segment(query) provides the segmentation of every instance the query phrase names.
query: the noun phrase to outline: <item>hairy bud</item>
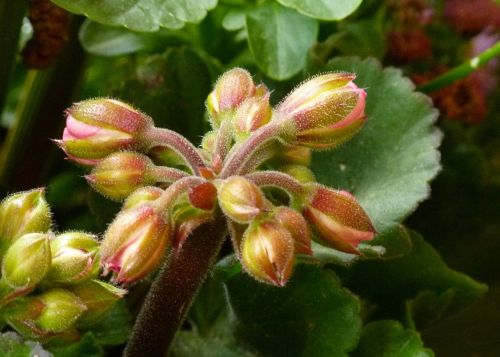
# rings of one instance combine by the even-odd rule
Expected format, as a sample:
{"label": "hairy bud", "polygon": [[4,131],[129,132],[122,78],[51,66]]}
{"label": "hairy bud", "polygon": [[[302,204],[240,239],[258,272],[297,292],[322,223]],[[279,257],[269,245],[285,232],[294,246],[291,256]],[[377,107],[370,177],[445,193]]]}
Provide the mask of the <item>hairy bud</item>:
{"label": "hairy bud", "polygon": [[353,196],[349,193],[345,191],[340,191],[316,184],[311,186],[311,193],[308,204],[305,207],[303,212],[305,217],[310,221],[319,234],[323,242],[332,247],[341,251],[353,254],[360,254],[357,248],[361,242],[372,240],[376,233],[371,221],[366,213]]}
{"label": "hairy bud", "polygon": [[291,123],[295,128],[295,143],[301,145],[317,149],[333,147],[350,139],[365,123],[365,117],[364,113],[366,92],[362,89],[357,87],[353,82],[355,75],[348,73],[330,73],[314,77],[302,84],[286,97],[282,103],[278,105],[277,111],[283,121]]}
{"label": "hairy bud", "polygon": [[258,280],[277,286],[284,286],[288,280],[292,272],[294,256],[294,245],[292,236],[286,228],[274,220],[254,221],[247,229],[244,234],[241,250],[241,258],[243,265],[248,273]]}
{"label": "hairy bud", "polygon": [[303,254],[312,255],[311,244],[311,234],[307,223],[302,215],[294,210],[284,206],[279,206],[273,212],[273,218],[289,231],[294,241],[294,251],[298,254]]}
{"label": "hairy bud", "polygon": [[68,232],[59,235],[51,240],[50,245],[52,256],[51,266],[47,275],[47,279],[54,282],[63,283],[71,283],[73,284],[82,282],[96,276],[99,270],[99,255],[98,257],[99,244],[93,235],[81,232]]}
{"label": "hairy bud", "polygon": [[136,190],[128,196],[123,205],[123,209],[126,210],[130,208],[138,206],[144,203],[153,201],[159,198],[165,191],[158,187],[152,186],[148,186],[146,187],[142,187]]}
{"label": "hairy bud", "polygon": [[119,283],[131,283],[141,279],[156,269],[165,253],[167,246],[170,242],[170,227],[162,213],[146,203],[127,210],[122,211],[108,227],[101,245],[101,263],[106,272],[111,271],[115,273],[113,279]]}
{"label": "hairy bud", "polygon": [[70,328],[82,314],[86,310],[86,306],[84,304],[75,294],[63,289],[51,289],[36,298],[41,301],[44,307],[41,313],[36,320],[36,325],[44,331],[53,332],[62,332]]}
{"label": "hairy bud", "polygon": [[252,132],[266,124],[271,120],[272,114],[272,109],[269,100],[270,95],[266,88],[266,91],[261,95],[256,95],[245,100],[236,110],[234,121],[234,130],[237,139],[245,139]]}
{"label": "hairy bud", "polygon": [[229,218],[239,223],[248,223],[258,216],[264,207],[265,199],[263,194],[259,187],[247,179],[241,176],[232,176],[222,182],[219,188],[218,197],[220,207]]}
{"label": "hairy bud", "polygon": [[150,159],[146,156],[135,152],[117,152],[108,156],[95,165],[91,173],[85,177],[91,186],[97,191],[110,199],[117,201],[123,200],[134,191],[140,187],[155,184],[154,165]]}
{"label": "hairy bud", "polygon": [[97,98],[77,103],[67,110],[67,118],[62,140],[57,142],[65,152],[69,158],[83,165],[94,165],[99,160],[116,151],[123,150],[142,150],[147,144],[143,138],[144,133],[154,125],[151,118],[128,105],[117,100],[106,98]]}

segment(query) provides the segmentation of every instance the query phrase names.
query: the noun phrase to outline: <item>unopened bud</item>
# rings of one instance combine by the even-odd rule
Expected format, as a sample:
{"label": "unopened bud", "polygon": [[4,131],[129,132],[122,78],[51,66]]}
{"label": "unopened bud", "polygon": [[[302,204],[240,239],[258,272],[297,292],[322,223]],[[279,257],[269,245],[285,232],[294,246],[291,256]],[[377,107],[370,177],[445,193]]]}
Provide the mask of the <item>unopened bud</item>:
{"label": "unopened bud", "polygon": [[311,169],[305,166],[299,165],[287,165],[282,167],[278,170],[289,175],[293,177],[299,181],[299,182],[304,183],[315,182],[316,180],[315,176]]}
{"label": "unopened bud", "polygon": [[125,295],[127,291],[106,283],[99,280],[90,280],[80,284],[76,285],[71,288],[71,292],[77,296],[87,308],[78,320],[78,326],[87,326],[95,323],[99,321],[113,305]]}
{"label": "unopened bud", "polygon": [[65,289],[51,289],[36,298],[43,303],[44,307],[41,313],[36,320],[36,325],[41,329],[48,332],[62,332],[71,327],[87,308],[82,301],[74,294]]}
{"label": "unopened bud", "polygon": [[307,223],[301,214],[294,210],[284,206],[279,206],[273,212],[273,218],[289,231],[294,241],[294,251],[298,254],[303,254],[312,255],[311,244],[311,234]]}
{"label": "unopened bud", "polygon": [[237,109],[235,114],[234,123],[235,134],[237,139],[245,139],[252,132],[266,124],[271,120],[272,114],[272,109],[269,100],[270,93],[267,91],[261,96],[254,96],[246,99]]}
{"label": "unopened bud", "polygon": [[142,187],[136,190],[128,196],[123,205],[124,210],[141,205],[143,203],[150,202],[155,200],[159,198],[165,191],[158,187],[152,186],[148,186],[146,187]]}
{"label": "unopened bud", "polygon": [[313,148],[330,148],[342,143],[351,138],[365,123],[365,102],[366,92],[352,83],[356,75],[348,73],[330,73],[311,78],[292,91],[276,109],[284,122],[291,122],[295,128],[295,144],[301,145]]}
{"label": "unopened bud", "polygon": [[265,198],[260,188],[252,182],[241,176],[232,176],[222,182],[219,188],[218,196],[219,204],[224,213],[231,219],[239,223],[247,223],[251,221],[260,214],[265,204]]}
{"label": "unopened bud", "polygon": [[217,136],[217,132],[215,131],[208,131],[203,137],[201,143],[201,147],[207,154],[211,154],[215,149],[215,147]]}
{"label": "unopened bud", "polygon": [[210,211],[214,209],[217,201],[217,190],[215,186],[210,182],[206,182],[196,186],[191,187],[188,192],[188,197],[191,204],[195,207],[204,210]]}
{"label": "unopened bud", "polygon": [[0,206],[0,244],[1,250],[5,251],[11,243],[21,236],[27,233],[38,232],[45,232],[49,230],[51,223],[51,216],[49,207],[45,199],[43,189],[35,189],[30,191],[20,192],[9,196],[3,200]]}
{"label": "unopened bud", "polygon": [[151,118],[128,105],[117,100],[106,98],[97,98],[83,101],[75,104],[67,110],[67,118],[62,140],[58,142],[69,158],[83,165],[94,165],[99,160],[114,152],[122,150],[140,150],[146,148],[147,142],[143,139],[144,133],[154,125]]}
{"label": "unopened bud", "polygon": [[12,287],[25,289],[36,286],[45,276],[50,268],[51,260],[51,255],[49,242],[51,235],[44,233],[30,233],[24,235],[16,240],[9,248],[5,254],[2,264],[2,278]]}
{"label": "unopened bud", "polygon": [[283,148],[280,144],[277,150],[276,158],[281,164],[285,164],[300,165],[309,166],[311,162],[312,156],[311,149],[301,146],[287,146]]}
{"label": "unopened bud", "polygon": [[294,256],[294,244],[293,239],[289,231],[278,222],[270,220],[260,221],[253,222],[247,229],[244,234],[241,250],[241,258],[243,265],[248,273],[258,280],[277,286],[284,286],[288,280],[292,272]]}
{"label": "unopened bud", "polygon": [[96,276],[99,270],[99,255],[98,257],[99,244],[93,235],[81,232],[68,232],[57,236],[51,240],[50,245],[52,256],[52,263],[46,278],[51,281],[61,283],[79,283]]}
{"label": "unopened bud", "polygon": [[115,273],[113,279],[118,283],[130,283],[141,279],[156,269],[165,253],[167,246],[170,242],[170,227],[162,212],[161,212],[146,203],[127,210],[122,211],[108,227],[101,245],[101,263],[106,272],[111,271]]}
{"label": "unopened bud", "polygon": [[247,98],[253,95],[256,89],[251,76],[249,72],[240,68],[235,68],[226,72],[220,77],[215,85],[214,89],[209,95],[207,99],[207,109],[215,127],[219,126],[224,112],[234,110]]}
{"label": "unopened bud", "polygon": [[90,185],[97,191],[108,198],[117,201],[123,200],[134,191],[140,187],[154,184],[156,182],[154,174],[154,165],[150,159],[146,156],[135,152],[117,152],[110,155],[96,164],[90,175],[85,176]]}
{"label": "unopened bud", "polygon": [[308,203],[304,209],[303,214],[312,224],[319,234],[323,242],[332,247],[341,251],[353,254],[360,254],[357,248],[360,243],[364,241],[368,241],[374,238],[376,231],[369,217],[353,196],[349,193],[345,191],[340,191],[316,184],[311,185],[311,194]]}

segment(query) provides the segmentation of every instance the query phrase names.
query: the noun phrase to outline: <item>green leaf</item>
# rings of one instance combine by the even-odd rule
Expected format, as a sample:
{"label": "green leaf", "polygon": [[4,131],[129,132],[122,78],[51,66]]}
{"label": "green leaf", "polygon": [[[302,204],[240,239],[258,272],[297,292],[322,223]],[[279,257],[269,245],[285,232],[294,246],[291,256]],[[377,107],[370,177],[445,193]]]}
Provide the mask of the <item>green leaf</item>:
{"label": "green leaf", "polygon": [[76,343],[68,345],[69,346],[51,348],[49,351],[53,353],[54,357],[73,357],[77,356],[94,357],[103,357],[104,353],[103,349],[99,346],[95,338],[91,333],[87,333]]}
{"label": "green leaf", "polygon": [[318,23],[316,20],[303,16],[292,10],[280,6],[276,4],[271,4],[256,9],[247,14],[246,18],[249,46],[259,67],[265,74],[274,79],[279,80],[287,79],[298,73],[305,66],[306,60],[307,52],[316,39],[318,32]]}
{"label": "green leaf", "polygon": [[204,121],[203,117],[205,106],[205,100],[211,89],[212,80],[210,70],[204,59],[199,56],[197,52],[188,48],[171,48],[161,55],[155,55],[144,57],[139,61],[131,78],[126,81],[112,91],[112,95],[121,99],[132,103],[153,118],[157,126],[166,127],[181,133],[189,139],[194,141],[199,140],[207,125]]}
{"label": "green leaf", "polygon": [[349,269],[336,268],[345,285],[353,291],[377,303],[381,306],[391,309],[399,309],[406,299],[413,298],[421,291],[429,290],[438,293],[442,293],[451,289],[455,292],[453,302],[453,307],[449,311],[456,310],[473,301],[486,292],[487,287],[466,275],[447,267],[437,252],[416,233],[410,230],[410,236],[412,243],[412,250],[403,257],[384,261],[380,260],[371,260],[359,261]]}
{"label": "green leaf", "polygon": [[41,344],[33,341],[24,341],[21,336],[14,332],[6,332],[0,334],[0,356],[5,357],[26,357],[30,356],[47,357],[53,356],[48,352],[44,350]]}
{"label": "green leaf", "polygon": [[199,357],[255,357],[255,355],[238,347],[228,345],[225,341],[218,338],[204,338],[200,336],[194,331],[180,331],[176,337],[169,356],[176,357],[190,357],[194,356]]}
{"label": "green leaf", "polygon": [[121,300],[113,305],[113,306],[107,313],[103,319],[96,324],[91,326],[90,331],[99,345],[118,345],[126,342],[131,331],[132,325],[132,319],[129,312],[126,307],[125,301]]}
{"label": "green leaf", "polygon": [[84,15],[92,20],[106,25],[123,26],[129,29],[137,31],[157,31],[161,27],[176,29],[181,28],[186,23],[195,23],[201,21],[206,15],[207,11],[215,7],[218,0],[103,0],[99,1],[91,0],[51,0],[57,5],[71,12]]}
{"label": "green leaf", "polygon": [[404,329],[402,325],[397,321],[393,320],[382,320],[370,323],[364,327],[359,344],[355,351],[351,355],[354,357],[431,357],[435,354],[430,350],[424,347],[422,342],[417,332],[408,329]]}
{"label": "green leaf", "polygon": [[362,2],[362,0],[337,0],[333,1],[329,0],[276,0],[282,5],[296,10],[301,13],[307,16],[321,20],[331,21],[332,20],[340,20],[346,17],[355,11]]}
{"label": "green leaf", "polygon": [[367,101],[366,114],[368,118],[367,124],[351,141],[334,151],[321,152],[314,155],[312,166],[319,181],[333,187],[345,189],[353,193],[367,211],[380,234],[394,227],[416,208],[418,203],[430,195],[428,183],[439,171],[439,153],[437,149],[441,139],[440,132],[432,125],[436,119],[437,113],[426,96],[414,91],[414,85],[407,79],[402,76],[399,70],[392,68],[382,69],[379,63],[372,59],[362,60],[355,58],[340,58],[332,61],[320,71],[335,71],[342,70],[357,73],[355,83],[367,91]]}
{"label": "green leaf", "polygon": [[308,265],[298,265],[291,279],[285,288],[272,287],[256,281],[246,274],[240,274],[225,282],[230,305],[236,319],[235,331],[238,338],[265,356],[316,356],[346,356],[346,352],[352,350],[357,342],[361,328],[360,303],[356,297],[341,286],[338,277],[330,271]]}

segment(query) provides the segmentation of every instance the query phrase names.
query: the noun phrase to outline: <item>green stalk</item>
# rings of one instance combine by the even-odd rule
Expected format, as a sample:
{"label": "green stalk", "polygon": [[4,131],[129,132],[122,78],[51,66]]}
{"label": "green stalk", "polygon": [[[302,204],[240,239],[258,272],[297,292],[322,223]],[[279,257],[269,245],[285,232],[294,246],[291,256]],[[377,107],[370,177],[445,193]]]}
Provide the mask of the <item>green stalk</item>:
{"label": "green stalk", "polygon": [[28,4],[28,0],[17,0],[13,1],[7,0],[2,0],[0,3],[0,73],[0,113],[1,113],[8,91],[9,80],[13,69],[18,47],[21,26]]}
{"label": "green stalk", "polygon": [[437,77],[429,82],[418,87],[417,89],[425,93],[430,93],[447,86],[456,81],[465,77],[486,64],[494,58],[500,55],[500,41],[484,51],[477,56],[470,59],[447,72]]}
{"label": "green stalk", "polygon": [[147,356],[152,357],[165,357],[176,333],[183,323],[189,308],[218,254],[227,233],[225,219],[220,216],[218,218],[201,226],[188,238],[179,251],[173,251],[162,267],[151,287],[135,323],[133,331],[124,353],[125,357]]}
{"label": "green stalk", "polygon": [[70,105],[72,97],[80,77],[84,56],[77,39],[77,30],[81,21],[75,17],[70,40],[53,67],[46,70],[29,70],[21,97],[17,106],[16,115],[16,121],[8,134],[1,153],[0,176],[0,184],[9,190],[20,190],[43,184],[55,152],[55,145],[50,142],[50,138],[55,138],[61,135],[64,120],[63,111]]}

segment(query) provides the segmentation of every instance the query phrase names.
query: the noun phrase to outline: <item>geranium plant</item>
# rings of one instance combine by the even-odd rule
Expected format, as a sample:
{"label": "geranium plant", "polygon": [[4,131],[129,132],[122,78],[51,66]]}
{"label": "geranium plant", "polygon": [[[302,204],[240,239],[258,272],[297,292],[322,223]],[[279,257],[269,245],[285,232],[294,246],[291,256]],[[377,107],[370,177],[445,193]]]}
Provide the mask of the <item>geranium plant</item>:
{"label": "geranium plant", "polygon": [[[498,69],[500,10],[494,0],[464,2],[448,0],[363,1],[221,0],[184,1],[120,0],[93,1],[37,0],[0,5],[2,40],[0,102],[5,139],[1,156],[0,182],[5,197],[0,204],[0,355],[79,356],[414,356],[492,354],[496,347],[488,333],[500,325],[500,318],[492,312],[479,332],[468,329],[493,305],[500,276],[493,267],[500,245],[495,236],[500,230],[497,220],[498,177],[498,117],[493,98],[498,91]],[[472,336],[468,344],[446,337],[447,332]],[[462,16],[474,6],[474,16]]]}

